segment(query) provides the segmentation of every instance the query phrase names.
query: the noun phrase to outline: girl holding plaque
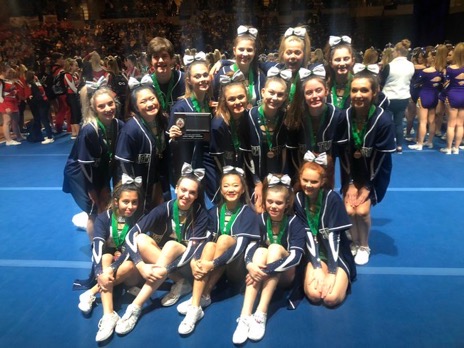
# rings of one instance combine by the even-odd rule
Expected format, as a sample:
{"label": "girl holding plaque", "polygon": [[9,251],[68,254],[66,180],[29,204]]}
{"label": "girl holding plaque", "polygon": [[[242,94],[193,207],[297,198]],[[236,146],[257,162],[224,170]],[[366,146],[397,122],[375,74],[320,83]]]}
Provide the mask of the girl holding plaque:
{"label": "girl holding plaque", "polygon": [[371,224],[370,210],[372,205],[379,203],[385,195],[390,179],[392,164],[391,153],[396,151],[395,132],[391,113],[375,105],[375,99],[378,93],[378,76],[369,71],[364,65],[360,64],[354,66],[354,71],[358,71],[353,77],[350,90],[351,106],[345,112],[346,120],[347,141],[340,151],[340,165],[345,206],[352,221],[351,235],[352,239],[352,251],[355,256],[355,264],[362,265],[368,263],[370,252],[368,241]]}

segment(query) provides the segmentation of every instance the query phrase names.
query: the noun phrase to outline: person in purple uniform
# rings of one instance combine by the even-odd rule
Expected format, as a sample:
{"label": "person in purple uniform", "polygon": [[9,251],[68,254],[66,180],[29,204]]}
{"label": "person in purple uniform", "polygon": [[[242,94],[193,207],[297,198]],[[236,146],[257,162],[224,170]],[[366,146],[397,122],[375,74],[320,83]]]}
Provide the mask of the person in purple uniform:
{"label": "person in purple uniform", "polygon": [[134,77],[129,79],[130,98],[129,103],[129,107],[133,115],[121,130],[116,148],[115,158],[119,161],[121,172],[133,177],[138,176],[142,177],[143,188],[145,192],[145,197],[140,203],[146,213],[157,205],[163,203],[162,190],[160,182],[161,170],[166,164],[165,160],[168,156],[165,135],[167,127],[167,119],[163,116],[159,99],[152,85],[152,80],[149,75],[145,75],[139,83]]}
{"label": "person in purple uniform", "polygon": [[212,239],[205,246],[200,256],[195,255],[190,264],[194,278],[192,298],[178,305],[177,309],[179,313],[186,316],[179,325],[178,332],[183,335],[191,333],[199,320],[204,316],[203,309],[211,304],[211,292],[223,273],[232,283],[242,285],[246,275],[243,253],[251,241],[259,239],[257,216],[250,204],[244,176],[245,172],[240,168],[227,166],[223,168],[223,174],[220,184],[221,202],[209,210],[210,222],[209,231],[212,235]]}
{"label": "person in purple uniform", "polygon": [[176,303],[180,297],[191,290],[191,275],[189,263],[193,256],[201,252],[204,242],[207,238],[208,214],[204,207],[203,195],[201,181],[204,176],[204,170],[197,169],[193,170],[190,164],[184,163],[181,176],[176,186],[175,191],[177,198],[158,206],[146,215],[128,231],[124,244],[125,252],[111,265],[114,269],[118,268],[121,261],[130,256],[136,267],[145,280],[145,283],[137,296],[127,308],[125,313],[117,323],[115,331],[119,334],[127,334],[134,328],[140,316],[143,305],[165,280],[168,276],[175,281],[169,293],[162,298],[161,302],[162,306],[170,306]]}
{"label": "person in purple uniform", "polygon": [[378,76],[372,73],[361,65],[361,70],[353,76],[350,92],[352,106],[345,111],[347,138],[347,142],[340,151],[340,166],[345,207],[352,221],[352,226],[350,230],[352,242],[352,251],[355,256],[356,265],[365,265],[369,260],[370,250],[368,242],[371,223],[371,207],[383,199],[390,181],[392,166],[391,152],[396,151],[394,124],[391,113],[375,105],[375,98],[378,92],[379,84]]}
{"label": "person in purple uniform", "polygon": [[[242,344],[248,339],[255,341],[261,340],[265,334],[270,302],[277,287],[286,288],[291,287],[295,279],[296,269],[304,254],[306,233],[304,226],[300,219],[293,214],[294,193],[290,186],[291,180],[288,175],[275,174],[269,174],[264,181],[262,214],[258,218],[260,238],[259,242],[251,243],[245,254],[245,262],[248,273],[245,278],[246,288],[240,316],[237,321],[237,326],[232,338],[233,344]],[[258,302],[256,309],[253,314],[256,298]]]}
{"label": "person in purple uniform", "polygon": [[446,154],[459,154],[459,151],[463,137],[464,109],[464,43],[462,42],[456,45],[453,56],[451,65],[447,67],[446,71],[447,91],[448,101],[450,106],[450,110],[447,128],[446,144],[446,148],[441,150]]}
{"label": "person in purple uniform", "polygon": [[[423,70],[419,77],[419,80],[422,85],[418,100],[419,106],[419,124],[416,144],[408,145],[410,149],[421,151],[424,147],[433,148],[433,139],[435,132],[435,124],[436,108],[438,104],[439,92],[443,86],[444,78],[443,74],[446,64],[447,49],[445,45],[439,45],[437,49],[428,53],[427,60],[427,68]],[[428,130],[429,136],[428,141],[425,143],[425,137]]]}

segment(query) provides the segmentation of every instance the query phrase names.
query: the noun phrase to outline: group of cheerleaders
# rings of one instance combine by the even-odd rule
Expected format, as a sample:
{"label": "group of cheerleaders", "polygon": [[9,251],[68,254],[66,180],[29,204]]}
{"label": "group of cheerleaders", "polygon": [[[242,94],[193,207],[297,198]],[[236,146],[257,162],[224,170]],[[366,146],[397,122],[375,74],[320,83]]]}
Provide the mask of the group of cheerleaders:
{"label": "group of cheerleaders", "polygon": [[[311,302],[333,307],[343,302],[356,276],[356,264],[367,264],[370,252],[368,241],[371,222],[370,209],[385,196],[392,168],[391,155],[396,149],[392,116],[380,106],[378,77],[363,65],[355,65],[351,40],[348,36],[330,38],[330,68],[308,65],[310,40],[304,27],[289,28],[283,36],[279,51],[280,63],[257,63],[256,28],[240,26],[233,44],[234,61],[221,61],[213,77],[202,53],[184,57],[186,73],[172,69],[174,50],[168,39],[156,37],[148,44],[147,53],[151,60],[152,74],[129,80],[130,96],[128,104],[133,116],[124,123],[117,118],[118,100],[103,80],[87,83],[81,92],[84,123],[66,164],[63,189],[72,194],[79,207],[89,215],[87,231],[91,240],[96,285],[79,296],[79,309],[87,314],[92,311],[96,294],[100,293],[103,311],[95,341],[105,341],[115,332],[122,335],[129,333],[138,321],[143,305],[168,277],[173,283],[170,292],[160,300],[163,306],[171,306],[193,288],[191,298],[177,305],[178,312],[185,316],[178,328],[179,335],[190,334],[204,314],[203,309],[211,304],[211,293],[221,277],[245,286],[243,305],[232,340],[234,344],[243,344],[247,339],[258,341],[264,337],[269,304],[277,286],[302,291]],[[184,112],[212,114],[210,141],[182,141],[185,125],[175,118]],[[123,282],[127,288],[137,286],[140,290],[121,318],[113,309],[113,288]],[[342,196],[333,190],[335,158],[340,164]],[[110,194],[110,179],[117,183]]]}

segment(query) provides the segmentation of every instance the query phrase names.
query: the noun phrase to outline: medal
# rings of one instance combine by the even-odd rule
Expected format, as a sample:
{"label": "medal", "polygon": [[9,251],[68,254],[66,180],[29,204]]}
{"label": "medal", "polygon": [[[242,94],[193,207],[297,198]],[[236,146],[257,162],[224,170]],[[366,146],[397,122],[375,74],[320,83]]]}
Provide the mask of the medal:
{"label": "medal", "polygon": [[275,154],[273,151],[269,151],[267,154],[267,157],[270,159],[274,158]]}
{"label": "medal", "polygon": [[359,159],[363,156],[362,155],[360,151],[358,150],[357,149],[354,153],[354,158]]}

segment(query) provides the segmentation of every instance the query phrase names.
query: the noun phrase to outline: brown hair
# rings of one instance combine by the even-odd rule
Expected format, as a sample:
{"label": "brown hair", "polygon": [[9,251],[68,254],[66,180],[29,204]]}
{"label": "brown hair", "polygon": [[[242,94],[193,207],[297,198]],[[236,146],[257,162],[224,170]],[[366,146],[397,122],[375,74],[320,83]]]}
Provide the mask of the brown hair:
{"label": "brown hair", "polygon": [[161,37],[155,37],[148,43],[146,52],[148,57],[150,61],[154,55],[160,54],[161,52],[166,51],[172,59],[175,53],[174,48],[172,42],[165,38]]}
{"label": "brown hair", "polygon": [[[288,205],[286,209],[285,214],[290,215],[294,214],[293,213],[294,197],[294,193],[292,189],[282,184],[278,184],[274,186],[270,187],[268,182],[267,177],[266,177],[263,182],[262,211],[266,211],[266,200],[267,192],[271,191],[276,192],[280,192],[285,193],[286,197],[286,201]],[[283,174],[272,174],[275,176],[279,177],[279,178],[283,177]]]}
{"label": "brown hair", "polygon": [[395,51],[401,56],[405,57],[408,55],[411,44],[410,40],[406,39],[403,39],[403,40],[397,43],[394,47]]}

